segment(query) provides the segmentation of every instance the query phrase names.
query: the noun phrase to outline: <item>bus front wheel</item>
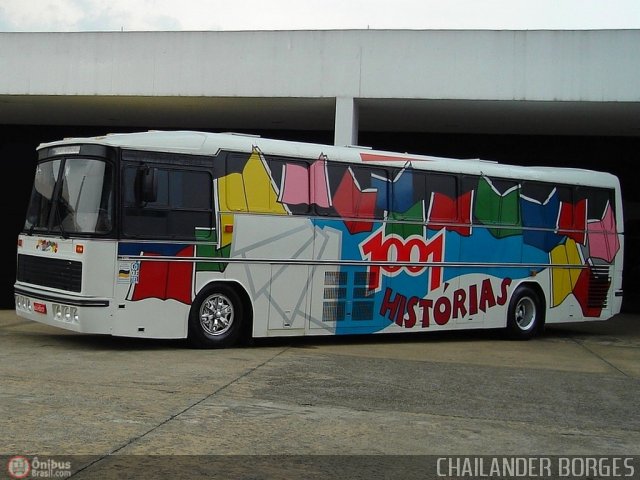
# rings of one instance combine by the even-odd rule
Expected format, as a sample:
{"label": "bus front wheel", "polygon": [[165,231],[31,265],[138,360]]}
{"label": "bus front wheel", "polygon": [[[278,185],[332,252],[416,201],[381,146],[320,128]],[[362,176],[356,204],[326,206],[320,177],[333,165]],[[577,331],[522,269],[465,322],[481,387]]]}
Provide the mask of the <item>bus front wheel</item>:
{"label": "bus front wheel", "polygon": [[523,340],[527,340],[535,336],[543,321],[543,317],[544,313],[541,304],[539,296],[532,287],[522,286],[516,290],[511,299],[509,306],[506,331],[509,337],[513,339]]}
{"label": "bus front wheel", "polygon": [[240,298],[232,287],[225,285],[213,285],[204,288],[196,297],[192,305],[189,316],[189,326],[188,339],[191,345],[198,348],[221,348],[231,346],[237,342],[240,336],[243,317],[243,310]]}

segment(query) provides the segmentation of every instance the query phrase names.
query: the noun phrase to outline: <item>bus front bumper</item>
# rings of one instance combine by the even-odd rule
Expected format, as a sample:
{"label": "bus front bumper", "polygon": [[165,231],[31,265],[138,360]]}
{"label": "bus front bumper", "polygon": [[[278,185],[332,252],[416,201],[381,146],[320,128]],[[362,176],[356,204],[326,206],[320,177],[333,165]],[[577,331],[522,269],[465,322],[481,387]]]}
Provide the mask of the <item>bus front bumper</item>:
{"label": "bus front bumper", "polygon": [[28,287],[14,287],[15,310],[17,315],[23,318],[55,327],[82,333],[99,334],[110,334],[112,330],[110,299],[104,299],[75,297],[43,292],[33,292]]}

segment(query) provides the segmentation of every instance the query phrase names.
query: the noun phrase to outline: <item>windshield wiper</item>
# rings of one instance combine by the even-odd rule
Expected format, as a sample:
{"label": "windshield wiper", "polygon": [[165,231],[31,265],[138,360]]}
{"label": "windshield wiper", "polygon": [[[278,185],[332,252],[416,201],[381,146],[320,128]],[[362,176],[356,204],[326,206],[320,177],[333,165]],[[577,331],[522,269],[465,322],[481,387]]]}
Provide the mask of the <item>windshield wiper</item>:
{"label": "windshield wiper", "polygon": [[55,212],[58,223],[58,227],[59,227],[62,238],[66,239],[69,238],[69,237],[63,226],[63,224],[59,208],[60,204],[60,202],[58,202],[55,206]]}

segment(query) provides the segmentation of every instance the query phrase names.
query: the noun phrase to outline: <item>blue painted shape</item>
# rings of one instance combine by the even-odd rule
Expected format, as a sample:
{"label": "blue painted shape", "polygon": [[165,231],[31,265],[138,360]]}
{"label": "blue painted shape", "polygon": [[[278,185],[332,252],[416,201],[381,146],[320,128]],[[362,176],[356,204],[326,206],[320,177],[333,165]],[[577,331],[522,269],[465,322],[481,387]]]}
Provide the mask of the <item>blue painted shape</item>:
{"label": "blue painted shape", "polygon": [[411,171],[405,169],[398,174],[392,182],[373,176],[371,179],[372,187],[377,189],[376,208],[399,213],[403,213],[410,209],[416,202],[414,200],[413,175]]}
{"label": "blue painted shape", "polygon": [[190,246],[190,244],[145,243],[138,243],[120,242],[118,245],[118,255],[126,255],[137,256],[141,254],[141,252],[147,253],[151,253],[164,256],[175,256],[180,251]]}
{"label": "blue painted shape", "polygon": [[[524,244],[522,236],[518,235],[499,238],[495,237],[488,228],[475,226],[471,236],[464,236],[452,231],[445,231],[445,261],[453,263],[475,263],[479,265],[464,267],[451,266],[443,269],[443,284],[455,284],[455,279],[461,275],[474,274],[515,279],[528,277],[532,270],[543,270],[527,265],[548,263],[548,254],[535,246]],[[373,318],[369,320],[354,320],[352,313],[353,302],[363,300],[353,293],[360,286],[353,283],[357,273],[363,274],[367,269],[361,266],[341,266],[338,271],[347,273],[346,297],[344,300],[347,304],[345,319],[336,323],[336,334],[363,334],[379,332],[395,321],[386,310],[386,315],[381,314],[385,293],[389,287],[392,292],[392,301],[399,294],[407,299],[412,297],[425,298],[430,290],[430,270],[425,269],[415,276],[403,269],[393,276],[380,274],[380,288],[365,300],[373,302]],[[362,260],[359,244],[372,234],[376,234],[382,225],[381,221],[374,223],[370,232],[351,235],[342,221],[329,219],[318,219],[313,222],[318,228],[330,228],[342,232],[341,260]],[[523,268],[503,266],[489,267],[483,265],[493,263],[524,264]],[[440,232],[428,231],[427,236],[431,238]],[[417,320],[415,328],[419,328],[420,320]]]}
{"label": "blue painted shape", "polygon": [[525,197],[521,197],[521,208],[523,223],[524,227],[534,228],[534,230],[530,229],[523,230],[523,243],[536,247],[541,250],[548,253],[564,239],[564,237],[555,233],[560,205],[558,194],[554,192],[554,194],[543,204]]}

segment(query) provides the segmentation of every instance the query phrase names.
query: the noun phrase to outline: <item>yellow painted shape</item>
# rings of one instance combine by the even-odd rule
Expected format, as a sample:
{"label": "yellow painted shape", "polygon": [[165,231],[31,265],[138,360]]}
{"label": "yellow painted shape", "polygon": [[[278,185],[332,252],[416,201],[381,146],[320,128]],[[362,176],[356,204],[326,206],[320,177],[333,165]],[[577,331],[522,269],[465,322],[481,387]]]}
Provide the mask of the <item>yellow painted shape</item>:
{"label": "yellow painted shape", "polygon": [[278,214],[288,214],[283,205],[277,201],[278,195],[271,178],[259,151],[254,150],[241,174],[233,173],[217,179],[218,209],[220,213],[219,237],[220,242],[219,249],[228,245],[232,242],[233,232],[226,231],[225,226],[234,224],[234,216],[232,212],[254,212]]}
{"label": "yellow painted shape", "polygon": [[247,199],[245,192],[242,175],[238,173],[233,173],[218,179],[218,191],[219,209],[222,212],[237,211],[247,211]]}
{"label": "yellow painted shape", "polygon": [[[581,270],[563,267],[552,268],[552,307],[560,305],[573,290],[578,280]],[[550,253],[550,260],[552,264],[573,265],[583,266],[583,261],[581,257],[579,247],[573,239],[567,238],[565,244],[556,246]]]}
{"label": "yellow painted shape", "polygon": [[254,150],[243,171],[243,176],[248,210],[252,212],[262,212],[276,214],[287,214],[287,212],[282,204],[278,202],[278,196],[275,187],[259,152]]}
{"label": "yellow painted shape", "polygon": [[218,236],[220,243],[218,248],[222,248],[230,244],[232,240],[233,233],[225,231],[225,226],[234,224],[234,215],[230,213],[223,213],[221,212],[240,211],[247,211],[247,201],[244,192],[244,187],[241,174],[237,173],[233,173],[217,180],[218,202],[218,208],[221,213],[220,218],[219,232]]}

